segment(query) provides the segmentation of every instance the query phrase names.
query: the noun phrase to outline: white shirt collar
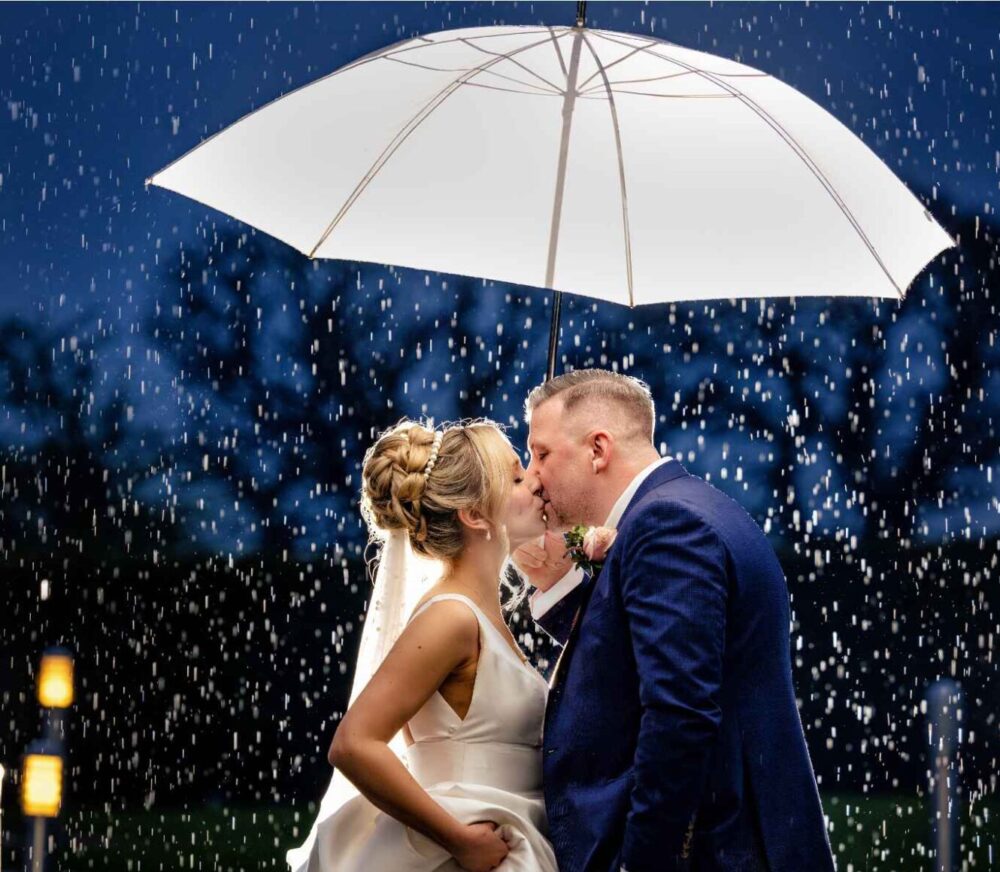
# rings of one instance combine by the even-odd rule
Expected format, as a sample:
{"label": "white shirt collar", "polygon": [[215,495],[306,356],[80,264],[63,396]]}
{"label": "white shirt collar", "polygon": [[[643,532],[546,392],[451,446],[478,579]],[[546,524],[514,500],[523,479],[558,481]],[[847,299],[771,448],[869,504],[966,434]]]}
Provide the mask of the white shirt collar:
{"label": "white shirt collar", "polygon": [[665,457],[652,462],[635,476],[612,507],[604,526],[613,528],[617,526],[625,510],[639,488],[648,476],[658,467],[670,461],[672,457]]}

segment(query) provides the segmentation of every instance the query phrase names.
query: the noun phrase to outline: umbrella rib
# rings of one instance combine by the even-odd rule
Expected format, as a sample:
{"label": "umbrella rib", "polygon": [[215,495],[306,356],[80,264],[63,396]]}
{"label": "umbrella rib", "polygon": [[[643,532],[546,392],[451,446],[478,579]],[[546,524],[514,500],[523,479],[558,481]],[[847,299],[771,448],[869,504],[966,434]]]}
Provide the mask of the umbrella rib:
{"label": "umbrella rib", "polygon": [[[662,80],[691,75],[690,71],[686,71],[677,72],[659,76],[628,80],[618,80],[610,84],[614,85],[637,83]],[[597,84],[586,90],[593,91],[598,91],[603,88],[603,84]],[[584,84],[584,85],[600,73],[595,72]],[[581,93],[585,93],[582,85],[581,87]],[[610,69],[610,66],[604,69]]]}
{"label": "umbrella rib", "polygon": [[[562,93],[560,88],[555,84],[518,61],[512,61],[514,64],[536,78],[543,82],[551,88],[557,93]],[[502,53],[494,52],[476,45],[467,38],[461,38],[460,41],[481,52],[495,56],[501,57],[502,59],[511,60],[511,58]]]}
{"label": "umbrella rib", "polygon": [[554,30],[550,26],[549,30],[551,35],[551,40],[564,77],[568,78],[569,74],[558,43],[558,38],[555,34]]}
{"label": "umbrella rib", "polygon": [[596,51],[584,31],[583,40],[592,54],[607,92],[607,96],[615,138],[618,164],[624,236],[627,282],[630,308],[635,306],[634,293],[632,257],[626,181],[619,121],[613,93],[605,69]]}
{"label": "umbrella rib", "polygon": [[[600,75],[606,80],[606,71],[607,70],[624,61],[643,50],[640,48],[635,48],[628,53],[592,74],[578,87],[582,90],[592,79]],[[588,42],[588,46],[593,54],[594,51]],[[602,69],[605,71],[605,74],[602,75]]]}
{"label": "umbrella rib", "polygon": [[[509,37],[510,33],[496,33],[470,37],[466,36],[460,37],[452,37],[440,40],[432,40],[419,36],[400,41],[384,49],[376,50],[381,55],[396,45],[400,45],[407,42],[421,40],[423,44],[413,45],[406,48],[396,49],[393,54],[418,50],[435,46],[441,46],[470,39],[483,40],[493,38]],[[523,36],[546,32],[546,29],[531,30],[526,26],[510,25],[520,30],[517,36]],[[350,67],[343,67],[334,72],[344,72]],[[570,28],[562,28],[566,31]]]}
{"label": "umbrella rib", "polygon": [[[738,99],[737,95],[731,94],[659,94],[651,92],[645,92],[626,89],[614,88],[612,93],[637,95],[665,99]],[[581,99],[603,99],[605,98],[596,96],[596,91],[591,91],[589,94],[581,95]]]}
{"label": "umbrella rib", "polygon": [[468,81],[461,83],[467,87],[474,87],[494,90],[528,96],[540,96],[557,98],[561,98],[562,94],[553,93],[539,89],[535,91],[523,91],[512,88],[507,88],[496,85],[489,85],[487,84]]}
{"label": "umbrella rib", "polygon": [[[611,37],[626,35],[615,31],[606,31],[602,29],[588,28],[588,32],[595,34],[624,47],[634,47],[630,43]],[[743,73],[729,73],[715,72],[708,70],[713,75],[725,78],[764,77],[769,74],[759,72]],[[638,50],[644,51],[651,45],[662,45],[687,51],[693,51],[684,46],[664,40],[654,39]],[[607,69],[632,56],[633,52],[608,65]],[[684,75],[690,72],[696,72],[695,68],[686,67],[683,73],[669,75]],[[656,54],[660,59],[667,60],[672,59]],[[636,35],[635,39],[646,39]],[[745,67],[749,70],[754,68]]]}
{"label": "umbrella rib", "polygon": [[[747,73],[731,73],[715,72],[710,70],[702,71],[689,65],[681,65],[685,67],[683,73],[670,75],[682,75],[692,72],[707,72],[712,75],[724,78],[744,78],[765,77],[769,75],[758,71]],[[607,31],[602,29],[588,28],[588,32],[604,38],[622,47],[635,48],[632,44],[615,37],[630,36],[616,31]],[[650,46],[661,45],[679,49],[683,51],[695,51],[685,46],[665,40],[653,39],[637,50],[646,51]],[[606,66],[607,70],[636,53],[632,52]],[[658,58],[680,64],[681,63],[662,55],[654,54]],[[635,36],[636,39],[646,39],[645,37]],[[741,64],[745,69],[754,69]],[[706,55],[710,57],[716,56]]]}
{"label": "umbrella rib", "polygon": [[[519,36],[545,32],[552,27],[539,25],[537,29],[532,30],[532,25],[506,25],[504,32],[482,34],[475,36],[457,36],[439,40],[432,40],[422,35],[411,37],[415,40],[421,40],[429,45],[442,45],[458,41],[470,39],[484,40],[494,38],[508,38],[512,35],[507,30],[519,30]],[[437,33],[453,33],[463,28],[452,28],[448,30],[434,32]],[[489,29],[489,27],[467,28],[470,29]],[[563,27],[563,31],[571,29],[570,27]]]}
{"label": "umbrella rib", "polygon": [[[803,162],[835,202],[896,290],[901,301],[904,295],[875,248],[846,204],[836,191],[833,186],[805,150],[784,127],[755,101],[734,86],[718,80],[715,75],[698,69],[683,62],[650,50],[651,55],[686,68],[729,92],[754,112],[778,134]],[[654,42],[644,47],[647,51],[658,43]],[[618,42],[605,35],[604,38],[614,42]]]}
{"label": "umbrella rib", "polygon": [[[576,80],[579,71],[580,49],[582,28],[574,28],[568,77],[563,99],[560,147],[557,162],[555,186],[545,273],[544,287],[555,290],[554,285],[555,267],[563,204],[574,103],[577,95]],[[555,298],[554,306],[558,306],[558,293]],[[552,323],[556,326],[556,314]],[[554,325],[553,332],[557,329]]]}
{"label": "umbrella rib", "polygon": [[415,129],[437,108],[463,84],[469,79],[493,65],[514,55],[542,44],[550,39],[548,34],[545,39],[518,48],[498,57],[493,58],[466,72],[445,87],[410,119],[387,146],[352,192],[312,249],[307,253],[311,259],[378,173]]}
{"label": "umbrella rib", "polygon": [[[618,80],[610,82],[613,87],[625,84],[636,84],[648,82],[662,81],[670,79],[693,75],[692,71],[686,70],[681,72],[668,74],[663,76],[659,76],[627,80]],[[584,95],[602,90],[603,85],[595,85],[580,93]],[[739,77],[768,77],[764,72],[757,74],[740,74]]]}
{"label": "umbrella rib", "polygon": [[[452,68],[442,68],[434,67],[412,61],[404,60],[393,57],[388,57],[387,60],[404,65],[436,72],[454,72],[459,73],[468,71],[468,67]],[[489,70],[490,74],[522,86],[528,88],[532,88],[547,95],[561,96],[562,91],[552,91],[531,83],[522,81],[507,75],[495,71]]]}

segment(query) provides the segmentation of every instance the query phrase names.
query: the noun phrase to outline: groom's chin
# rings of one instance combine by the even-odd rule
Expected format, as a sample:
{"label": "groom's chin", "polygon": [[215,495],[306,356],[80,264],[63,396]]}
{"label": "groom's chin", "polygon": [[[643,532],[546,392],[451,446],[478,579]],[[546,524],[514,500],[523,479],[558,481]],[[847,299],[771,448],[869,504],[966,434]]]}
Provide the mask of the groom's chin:
{"label": "groom's chin", "polygon": [[567,522],[551,510],[547,513],[545,525],[546,530],[550,532],[562,534],[572,529],[573,524]]}
{"label": "groom's chin", "polygon": [[556,510],[550,501],[546,501],[543,513],[543,518],[546,530],[555,533],[562,533],[571,529],[573,525],[566,523],[565,519]]}

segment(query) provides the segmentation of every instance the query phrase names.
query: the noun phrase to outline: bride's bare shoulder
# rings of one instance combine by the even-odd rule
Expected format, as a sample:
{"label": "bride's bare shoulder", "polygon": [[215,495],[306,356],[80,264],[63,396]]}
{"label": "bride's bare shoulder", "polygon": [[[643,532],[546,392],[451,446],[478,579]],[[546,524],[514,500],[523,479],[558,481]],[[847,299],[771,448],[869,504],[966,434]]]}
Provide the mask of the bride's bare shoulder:
{"label": "bride's bare shoulder", "polygon": [[431,634],[440,634],[459,644],[478,647],[479,623],[477,616],[466,603],[451,598],[438,600],[425,607],[434,597],[451,592],[445,589],[437,589],[431,588],[418,602],[413,611],[409,624],[413,626],[419,625],[419,631]]}
{"label": "bride's bare shoulder", "polygon": [[[412,610],[411,616],[415,616],[428,602],[436,597],[445,595],[450,596],[457,595],[467,599],[467,595],[455,589],[444,582],[439,581],[427,589]],[[441,600],[433,605],[437,606],[443,604],[453,611],[460,609],[471,612],[470,608],[464,603],[450,598]]]}

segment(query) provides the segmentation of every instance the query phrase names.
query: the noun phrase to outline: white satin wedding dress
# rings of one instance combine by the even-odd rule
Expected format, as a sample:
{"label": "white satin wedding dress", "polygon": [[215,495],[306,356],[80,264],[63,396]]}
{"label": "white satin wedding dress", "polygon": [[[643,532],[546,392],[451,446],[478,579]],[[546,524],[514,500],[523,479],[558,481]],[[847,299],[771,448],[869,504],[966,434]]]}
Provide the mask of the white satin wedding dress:
{"label": "white satin wedding dress", "polygon": [[[412,616],[440,600],[460,600],[474,612],[480,624],[480,653],[471,703],[465,719],[460,718],[439,692],[435,692],[407,724],[415,742],[406,749],[407,766],[417,781],[440,804],[462,823],[490,820],[498,824],[511,850],[496,872],[557,872],[556,860],[549,841],[542,787],[541,735],[547,694],[547,683],[533,667],[520,659],[493,623],[470,599],[459,594],[440,594],[429,599]],[[307,867],[308,872],[460,872],[461,868],[442,846],[377,809],[364,796],[356,796],[319,824]]]}

